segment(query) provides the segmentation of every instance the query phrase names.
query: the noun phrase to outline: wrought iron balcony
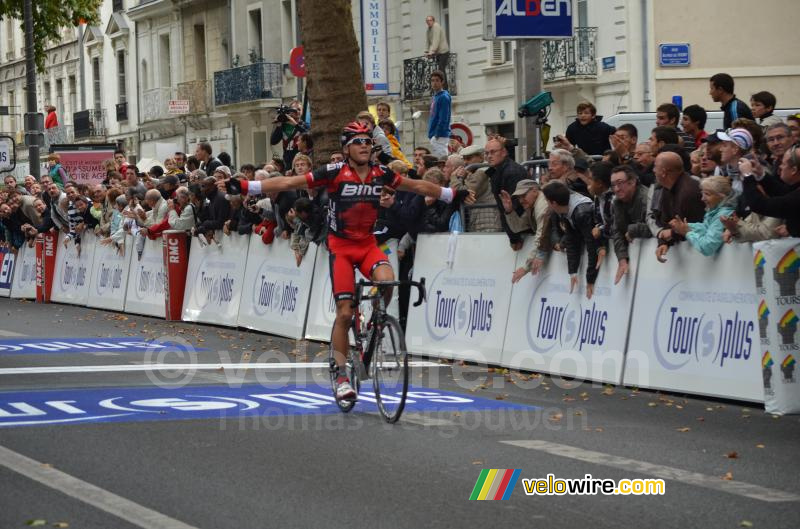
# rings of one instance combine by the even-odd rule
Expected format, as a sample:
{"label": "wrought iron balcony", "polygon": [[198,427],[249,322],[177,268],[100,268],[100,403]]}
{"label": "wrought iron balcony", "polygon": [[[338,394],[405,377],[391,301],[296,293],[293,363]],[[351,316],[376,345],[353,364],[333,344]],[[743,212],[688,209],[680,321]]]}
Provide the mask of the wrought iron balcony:
{"label": "wrought iron balcony", "polygon": [[190,114],[208,114],[211,110],[210,84],[208,80],[196,80],[186,82],[178,83],[177,88],[177,99],[182,100],[189,100]]}
{"label": "wrought iron balcony", "polygon": [[58,125],[60,126],[50,128],[44,130],[44,142],[43,151],[49,152],[51,146],[59,144],[69,144],[73,142],[73,127],[66,125]]}
{"label": "wrought iron balcony", "polygon": [[[403,74],[404,78],[403,87],[403,100],[409,100],[424,99],[430,97],[432,93],[430,86],[430,74],[434,71],[440,69],[437,60],[424,56],[405,59],[403,62]],[[452,95],[457,95],[456,75],[457,67],[457,54],[450,52],[447,64],[445,74],[447,78],[447,90]]]}
{"label": "wrought iron balcony", "polygon": [[571,39],[551,40],[542,41],[543,82],[550,82],[571,79],[593,79],[597,77],[596,46],[597,27],[579,27],[574,29],[574,35]]}
{"label": "wrought iron balcony", "polygon": [[126,102],[116,103],[116,118],[117,122],[122,122],[128,120],[128,103]]}
{"label": "wrought iron balcony", "polygon": [[74,140],[93,138],[104,138],[107,132],[106,125],[106,110],[89,109],[73,113]]}
{"label": "wrought iron balcony", "polygon": [[282,65],[278,63],[259,62],[250,65],[214,72],[214,96],[216,106],[228,105],[263,99],[281,99],[283,78]]}
{"label": "wrought iron balcony", "polygon": [[142,122],[153,121],[170,118],[169,111],[169,101],[174,98],[174,91],[170,88],[156,88],[142,91],[142,99],[141,118]]}

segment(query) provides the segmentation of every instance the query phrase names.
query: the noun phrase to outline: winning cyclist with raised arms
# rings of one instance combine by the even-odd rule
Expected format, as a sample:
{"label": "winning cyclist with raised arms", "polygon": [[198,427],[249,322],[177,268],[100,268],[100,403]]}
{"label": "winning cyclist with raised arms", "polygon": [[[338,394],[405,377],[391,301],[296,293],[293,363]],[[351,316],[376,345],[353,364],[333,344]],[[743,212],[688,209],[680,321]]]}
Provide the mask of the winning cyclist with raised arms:
{"label": "winning cyclist with raised arms", "polygon": [[[229,194],[241,193],[255,195],[268,192],[279,192],[293,189],[326,187],[329,197],[328,225],[329,229],[327,241],[330,254],[330,271],[333,294],[336,304],[336,316],[332,333],[332,345],[338,370],[336,382],[336,398],[340,400],[354,399],[356,395],[346,373],[345,354],[348,349],[348,330],[353,314],[353,300],[355,296],[355,268],[374,281],[394,281],[394,274],[385,254],[378,246],[373,230],[382,197],[393,190],[409,191],[448,202],[453,200],[455,191],[423,180],[414,180],[397,175],[387,168],[370,162],[373,143],[369,128],[355,121],[343,128],[341,141],[346,161],[325,166],[303,175],[273,178],[257,182],[242,180],[233,180],[228,183]],[[392,291],[387,290],[387,303]],[[468,202],[475,200],[471,193]]]}

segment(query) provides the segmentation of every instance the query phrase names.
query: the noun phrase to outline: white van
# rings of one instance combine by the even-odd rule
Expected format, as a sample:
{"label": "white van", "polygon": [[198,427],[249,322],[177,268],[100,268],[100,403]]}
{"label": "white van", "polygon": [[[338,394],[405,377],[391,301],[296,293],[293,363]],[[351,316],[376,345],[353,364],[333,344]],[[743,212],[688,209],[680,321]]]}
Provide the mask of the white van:
{"label": "white van", "polygon": [[[656,127],[656,112],[641,113],[633,112],[627,112],[614,115],[608,118],[602,120],[611,126],[618,127],[623,124],[628,123],[632,124],[637,128],[639,141],[646,141],[650,136],[652,129]],[[719,110],[715,111],[707,111],[707,120],[705,129],[709,134],[715,131],[723,129],[723,112]],[[800,109],[776,109],[773,113],[783,119],[787,116],[799,113]]]}

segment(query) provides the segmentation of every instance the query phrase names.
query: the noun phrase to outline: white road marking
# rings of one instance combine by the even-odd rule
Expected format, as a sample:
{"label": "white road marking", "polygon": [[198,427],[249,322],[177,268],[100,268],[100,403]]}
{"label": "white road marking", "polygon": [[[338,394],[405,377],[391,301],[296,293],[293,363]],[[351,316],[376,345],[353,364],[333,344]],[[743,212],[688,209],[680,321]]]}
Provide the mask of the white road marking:
{"label": "white road marking", "polygon": [[58,470],[4,447],[0,446],[0,465],[26,477],[64,494],[124,520],[134,525],[147,529],[198,529],[194,527],[136,503]]}
{"label": "white road marking", "polygon": [[800,496],[787,492],[738,481],[730,481],[724,480],[717,476],[711,476],[681,469],[617,456],[566,445],[537,440],[519,440],[517,441],[500,441],[505,444],[545,452],[550,454],[595,464],[618,468],[628,471],[643,474],[649,477],[675,481],[768,502],[793,502],[800,501]]}
{"label": "white road marking", "polygon": [[402,416],[402,421],[427,427],[447,426],[451,426],[455,424],[452,420],[440,418],[432,417],[428,415],[420,413],[404,413]]}
{"label": "white road marking", "polygon": [[[303,369],[328,369],[330,365],[326,362],[311,362],[307,363],[231,363],[163,364],[109,365],[65,366],[45,366],[10,368],[0,368],[0,375],[47,374],[79,373],[112,372],[161,371],[188,370],[217,370],[221,369],[244,370],[280,370]],[[438,363],[419,361],[417,362],[408,362],[410,367],[444,367]]]}
{"label": "white road marking", "polygon": [[27,337],[28,335],[11,331],[5,330],[0,330],[0,336],[3,337]]}

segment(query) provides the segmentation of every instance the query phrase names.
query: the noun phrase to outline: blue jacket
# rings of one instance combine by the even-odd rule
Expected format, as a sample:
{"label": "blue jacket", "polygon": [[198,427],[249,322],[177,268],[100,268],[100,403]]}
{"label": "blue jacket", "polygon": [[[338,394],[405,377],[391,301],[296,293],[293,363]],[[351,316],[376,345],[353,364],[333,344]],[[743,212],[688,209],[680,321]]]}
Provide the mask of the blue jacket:
{"label": "blue jacket", "polygon": [[429,121],[428,136],[430,138],[434,137],[449,138],[451,132],[450,128],[451,110],[451,96],[447,90],[441,90],[433,96]]}
{"label": "blue jacket", "polygon": [[689,223],[690,230],[686,236],[686,240],[697,250],[705,256],[712,256],[720,249],[723,243],[722,235],[725,228],[720,219],[721,216],[730,216],[735,210],[736,194],[732,193],[728,198],[722,200],[715,208],[706,211],[702,222],[694,223]]}

